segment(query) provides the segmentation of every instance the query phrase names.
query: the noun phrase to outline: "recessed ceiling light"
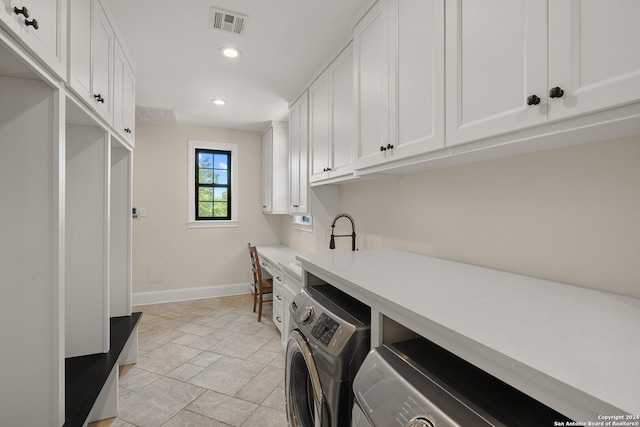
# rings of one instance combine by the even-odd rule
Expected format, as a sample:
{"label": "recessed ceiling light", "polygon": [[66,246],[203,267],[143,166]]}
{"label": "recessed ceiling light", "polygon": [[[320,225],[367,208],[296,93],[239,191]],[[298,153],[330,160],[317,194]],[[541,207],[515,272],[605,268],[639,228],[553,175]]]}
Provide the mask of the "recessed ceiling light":
{"label": "recessed ceiling light", "polygon": [[229,47],[224,47],[220,49],[220,53],[224,56],[228,58],[236,58],[240,56],[241,55],[241,51],[235,48]]}
{"label": "recessed ceiling light", "polygon": [[226,103],[226,101],[222,99],[212,99],[212,101],[211,102],[217,105],[225,105]]}

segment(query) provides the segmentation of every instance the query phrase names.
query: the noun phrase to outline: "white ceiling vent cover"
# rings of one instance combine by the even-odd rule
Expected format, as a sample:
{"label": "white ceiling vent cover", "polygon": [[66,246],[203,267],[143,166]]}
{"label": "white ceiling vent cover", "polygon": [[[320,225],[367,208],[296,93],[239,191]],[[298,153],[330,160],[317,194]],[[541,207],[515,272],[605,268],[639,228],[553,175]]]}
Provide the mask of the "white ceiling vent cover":
{"label": "white ceiling vent cover", "polygon": [[215,7],[211,7],[209,27],[210,28],[232,33],[238,35],[242,35],[248,20],[248,16],[219,9]]}
{"label": "white ceiling vent cover", "polygon": [[136,117],[141,120],[152,121],[161,121],[166,122],[177,123],[177,116],[175,110],[165,109],[150,107],[136,105]]}

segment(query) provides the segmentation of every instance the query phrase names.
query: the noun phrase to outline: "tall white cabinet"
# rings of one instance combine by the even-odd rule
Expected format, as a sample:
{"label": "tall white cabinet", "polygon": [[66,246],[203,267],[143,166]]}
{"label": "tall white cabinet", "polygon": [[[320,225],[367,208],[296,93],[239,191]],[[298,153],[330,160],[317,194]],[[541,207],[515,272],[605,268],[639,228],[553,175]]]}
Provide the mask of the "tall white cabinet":
{"label": "tall white cabinet", "polygon": [[[115,85],[112,59],[116,52],[117,31],[111,26],[110,40],[101,45],[109,60],[101,65],[100,76],[92,72],[96,51],[92,17],[100,9],[108,25],[108,13],[97,0],[75,3],[68,23],[67,18],[67,0],[41,1],[2,0],[0,12],[0,199],[0,322],[3,326],[0,330],[0,426],[62,426],[76,407],[64,397],[70,381],[83,387],[83,376],[68,378],[74,360],[88,360],[81,356],[101,356],[112,350],[111,324],[123,325],[109,318],[125,318],[124,349],[113,363],[136,362],[137,316],[131,316],[131,185],[133,139],[115,127],[124,123],[114,121],[112,103],[103,113],[93,97],[83,96],[84,88],[90,96],[101,78],[111,98],[115,86],[123,91],[122,111],[134,111],[135,72],[125,53],[119,57],[127,62],[129,76]],[[117,367],[105,373],[106,387],[96,384],[97,403],[80,423],[117,415]],[[28,18],[38,20],[38,28],[25,23]],[[77,37],[67,38],[70,28]]]}

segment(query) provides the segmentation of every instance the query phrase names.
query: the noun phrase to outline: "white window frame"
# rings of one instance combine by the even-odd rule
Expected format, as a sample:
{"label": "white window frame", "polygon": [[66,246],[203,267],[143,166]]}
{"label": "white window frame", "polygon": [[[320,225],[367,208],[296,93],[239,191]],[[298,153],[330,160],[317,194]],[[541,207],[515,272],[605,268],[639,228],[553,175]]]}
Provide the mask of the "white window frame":
{"label": "white window frame", "polygon": [[[294,215],[292,220],[293,228],[302,231],[309,232],[313,232],[313,220],[311,216],[305,215]],[[303,221],[303,217],[304,217],[308,218],[308,222]]]}
{"label": "white window frame", "polygon": [[[188,219],[187,224],[188,228],[221,228],[238,227],[238,200],[239,196],[238,191],[238,144],[193,140],[188,140]],[[203,149],[227,151],[231,151],[231,220],[195,220],[195,153],[196,149]]]}

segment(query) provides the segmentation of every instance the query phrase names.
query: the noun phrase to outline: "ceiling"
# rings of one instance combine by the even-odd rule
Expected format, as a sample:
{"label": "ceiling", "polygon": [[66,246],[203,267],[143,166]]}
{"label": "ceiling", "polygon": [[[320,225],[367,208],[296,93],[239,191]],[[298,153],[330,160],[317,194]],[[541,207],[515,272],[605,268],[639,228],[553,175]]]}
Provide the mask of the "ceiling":
{"label": "ceiling", "polygon": [[[104,0],[127,47],[128,52],[135,65],[137,82],[136,106],[175,111],[175,119],[179,123],[256,131],[263,131],[271,120],[287,120],[288,104],[295,99],[328,62],[348,41],[353,25],[376,0]],[[239,35],[209,28],[211,7],[248,16],[243,34]],[[241,49],[242,55],[234,60],[223,57],[218,51],[223,45]],[[216,97],[227,101],[225,106],[217,106],[210,101]],[[170,111],[163,120],[173,121]]]}

